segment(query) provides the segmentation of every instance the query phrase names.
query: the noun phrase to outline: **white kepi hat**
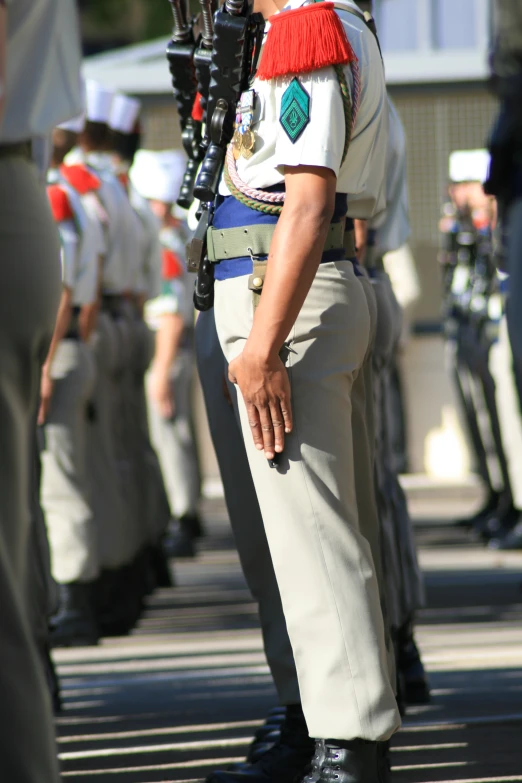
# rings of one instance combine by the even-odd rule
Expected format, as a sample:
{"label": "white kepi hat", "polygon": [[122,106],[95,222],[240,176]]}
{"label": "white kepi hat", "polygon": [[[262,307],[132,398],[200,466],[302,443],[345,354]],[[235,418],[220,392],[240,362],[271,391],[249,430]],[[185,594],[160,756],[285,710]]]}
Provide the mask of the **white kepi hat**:
{"label": "white kepi hat", "polygon": [[81,133],[85,126],[85,114],[83,113],[77,117],[59,124],[57,127],[61,129],[75,133]]}
{"label": "white kepi hat", "polygon": [[449,177],[451,181],[455,183],[468,182],[485,182],[487,178],[488,174],[490,159],[489,152],[485,149],[456,151],[451,154],[449,160]]}
{"label": "white kepi hat", "polygon": [[114,97],[114,92],[108,89],[96,81],[90,79],[86,81],[86,119],[92,122],[96,122],[108,124]]}
{"label": "white kepi hat", "polygon": [[175,203],[178,197],[186,165],[186,157],[181,151],[169,150],[158,152],[147,150],[138,150],[129,173],[132,184],[143,197],[168,203]]}
{"label": "white kepi hat", "polygon": [[122,94],[115,94],[112,102],[108,124],[112,130],[126,134],[130,134],[134,127],[141,108],[141,103],[138,99]]}

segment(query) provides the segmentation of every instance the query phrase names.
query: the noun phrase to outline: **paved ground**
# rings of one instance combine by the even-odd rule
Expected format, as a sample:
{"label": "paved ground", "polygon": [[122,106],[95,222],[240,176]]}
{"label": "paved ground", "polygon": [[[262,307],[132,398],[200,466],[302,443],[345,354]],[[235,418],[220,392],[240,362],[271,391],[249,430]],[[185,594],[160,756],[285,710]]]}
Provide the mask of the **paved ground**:
{"label": "paved ground", "polygon": [[[177,587],[154,594],[139,627],[130,638],[106,640],[97,648],[56,651],[56,655],[65,701],[65,711],[57,721],[63,778],[75,783],[144,783],[199,780],[217,766],[242,757],[253,731],[277,700],[263,655],[255,608],[243,581],[221,502],[206,503],[208,535],[198,560],[175,564]],[[456,506],[467,511],[477,493],[436,499],[412,491],[412,507],[422,524],[418,529],[421,558],[428,586],[429,606],[419,617],[418,637],[433,686],[433,702],[427,707],[410,710],[393,746],[394,783],[496,783],[522,780],[522,552],[504,555],[487,552],[464,533],[440,523]]]}

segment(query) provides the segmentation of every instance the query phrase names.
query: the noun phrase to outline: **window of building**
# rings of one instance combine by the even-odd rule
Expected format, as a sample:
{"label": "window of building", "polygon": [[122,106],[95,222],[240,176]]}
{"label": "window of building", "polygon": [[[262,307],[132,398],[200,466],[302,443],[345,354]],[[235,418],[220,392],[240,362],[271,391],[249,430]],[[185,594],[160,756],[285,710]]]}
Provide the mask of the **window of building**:
{"label": "window of building", "polygon": [[485,49],[487,44],[490,8],[490,0],[374,0],[374,12],[382,48],[385,53],[405,53],[417,51],[472,50]]}
{"label": "window of building", "polygon": [[375,4],[375,12],[380,41],[383,50],[388,52],[411,51],[418,48],[418,4],[417,0],[381,0]]}
{"label": "window of building", "polygon": [[436,0],[432,3],[433,17],[434,46],[438,49],[473,49],[477,47],[477,11],[479,7],[475,0]]}

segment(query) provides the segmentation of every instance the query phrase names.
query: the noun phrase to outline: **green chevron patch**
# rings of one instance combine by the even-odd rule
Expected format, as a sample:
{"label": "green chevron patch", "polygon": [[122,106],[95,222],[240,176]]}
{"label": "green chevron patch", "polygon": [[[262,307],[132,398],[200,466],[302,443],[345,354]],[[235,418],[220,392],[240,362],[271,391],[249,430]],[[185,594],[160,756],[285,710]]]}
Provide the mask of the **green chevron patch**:
{"label": "green chevron patch", "polygon": [[297,78],[294,78],[283,95],[282,99],[280,119],[280,123],[292,143],[296,142],[303,132],[310,120],[310,97],[308,93]]}

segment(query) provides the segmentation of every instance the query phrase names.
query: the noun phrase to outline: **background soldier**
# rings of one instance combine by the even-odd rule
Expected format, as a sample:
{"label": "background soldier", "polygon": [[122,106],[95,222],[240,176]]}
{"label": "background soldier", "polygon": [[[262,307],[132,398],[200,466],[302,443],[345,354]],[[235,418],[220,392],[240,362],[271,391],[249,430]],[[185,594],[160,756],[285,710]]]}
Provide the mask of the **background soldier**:
{"label": "background soldier", "polygon": [[[99,235],[83,208],[79,197],[71,187],[59,182],[60,152],[55,150],[48,175],[48,195],[61,240],[63,290],[50,355],[46,362],[53,389],[47,412],[42,409],[39,423],[43,426],[42,476],[41,495],[51,547],[53,574],[60,587],[60,610],[54,621],[52,644],[90,644],[98,642],[98,633],[94,602],[94,582],[100,575],[99,552],[96,528],[87,487],[85,458],[86,444],[87,410],[94,383],[94,364],[87,344],[95,324],[90,312],[98,297],[100,265]],[[55,136],[65,132],[57,130]]]}
{"label": "background soldier", "polygon": [[167,490],[172,515],[178,526],[174,539],[168,538],[168,547],[170,555],[181,557],[195,555],[194,542],[201,532],[197,508],[199,496],[199,473],[191,414],[191,396],[194,367],[193,343],[194,318],[191,281],[187,276],[185,257],[186,230],[181,221],[172,216],[172,207],[178,195],[186,160],[178,153],[167,151],[156,153],[140,149],[131,172],[131,181],[142,196],[148,199],[157,221],[162,252],[162,278],[161,293],[147,302],[145,309],[147,323],[155,334],[155,351],[147,383],[148,411],[152,442],[158,454]]}
{"label": "background soldier", "polygon": [[448,343],[452,371],[458,394],[464,408],[467,426],[480,474],[488,490],[486,505],[468,523],[487,539],[501,529],[509,529],[515,523],[518,513],[513,504],[513,491],[495,396],[495,382],[489,367],[490,348],[497,338],[499,313],[492,319],[493,310],[497,301],[497,279],[493,264],[491,240],[494,212],[491,200],[484,196],[481,184],[487,175],[488,156],[485,150],[454,152],[450,158],[451,204],[445,205],[441,225],[444,243],[441,259],[445,268],[445,290],[446,331],[450,339]]}
{"label": "background soldier", "polygon": [[60,296],[60,252],[56,231],[36,167],[32,161],[32,139],[47,137],[57,123],[77,115],[81,111],[80,52],[75,5],[68,0],[44,0],[36,5],[29,0],[0,3],[0,187],[2,206],[0,213],[1,294],[2,371],[0,385],[0,449],[5,461],[0,476],[0,584],[2,607],[2,643],[0,647],[1,706],[2,737],[0,751],[3,778],[24,783],[42,780],[51,783],[59,778],[49,696],[30,625],[28,595],[35,587],[29,565],[31,447],[34,441],[33,430],[37,407],[41,368],[48,352]]}

